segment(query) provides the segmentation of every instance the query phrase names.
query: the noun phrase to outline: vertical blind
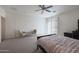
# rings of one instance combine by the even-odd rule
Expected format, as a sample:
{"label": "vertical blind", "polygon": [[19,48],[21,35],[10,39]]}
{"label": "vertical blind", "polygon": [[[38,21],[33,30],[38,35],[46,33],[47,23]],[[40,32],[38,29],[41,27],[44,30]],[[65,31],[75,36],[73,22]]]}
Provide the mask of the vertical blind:
{"label": "vertical blind", "polygon": [[46,18],[46,23],[47,33],[50,34],[57,34],[58,32],[58,17],[48,17],[50,18]]}

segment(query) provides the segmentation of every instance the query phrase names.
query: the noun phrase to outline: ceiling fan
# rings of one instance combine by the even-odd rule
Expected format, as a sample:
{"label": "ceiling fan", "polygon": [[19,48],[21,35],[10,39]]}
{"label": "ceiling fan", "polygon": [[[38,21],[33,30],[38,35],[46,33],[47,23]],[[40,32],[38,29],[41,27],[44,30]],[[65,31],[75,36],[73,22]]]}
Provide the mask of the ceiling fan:
{"label": "ceiling fan", "polygon": [[52,12],[49,10],[48,9],[54,6],[51,5],[46,7],[45,5],[38,5],[38,7],[42,8],[38,10],[34,10],[37,11],[41,11],[41,14],[45,13],[44,12],[44,11],[48,12]]}

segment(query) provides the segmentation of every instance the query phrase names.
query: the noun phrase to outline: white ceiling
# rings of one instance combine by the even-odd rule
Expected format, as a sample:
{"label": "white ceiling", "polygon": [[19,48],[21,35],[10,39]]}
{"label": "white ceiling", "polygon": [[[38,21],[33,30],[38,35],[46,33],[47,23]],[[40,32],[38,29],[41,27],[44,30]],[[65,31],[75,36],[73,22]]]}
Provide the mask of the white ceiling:
{"label": "white ceiling", "polygon": [[[41,15],[41,11],[36,12],[35,10],[41,9],[36,5],[2,5],[4,6],[0,6],[6,10],[4,11],[8,11],[20,14],[27,15],[40,15],[46,17],[52,16],[55,15],[69,11],[76,10],[74,9],[79,9],[79,6],[77,5],[53,5],[53,7],[48,9],[52,11],[51,13],[45,12],[42,14]],[[56,11],[56,13],[53,13],[53,11]],[[46,4],[46,6],[47,6],[47,5]]]}

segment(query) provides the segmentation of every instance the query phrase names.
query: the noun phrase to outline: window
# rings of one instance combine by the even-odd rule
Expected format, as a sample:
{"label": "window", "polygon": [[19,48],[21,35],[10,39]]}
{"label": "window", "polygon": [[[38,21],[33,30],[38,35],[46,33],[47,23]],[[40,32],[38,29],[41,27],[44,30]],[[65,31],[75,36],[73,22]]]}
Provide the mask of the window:
{"label": "window", "polygon": [[58,17],[48,17],[50,18],[46,18],[46,23],[47,33],[50,34],[57,34],[58,32]]}

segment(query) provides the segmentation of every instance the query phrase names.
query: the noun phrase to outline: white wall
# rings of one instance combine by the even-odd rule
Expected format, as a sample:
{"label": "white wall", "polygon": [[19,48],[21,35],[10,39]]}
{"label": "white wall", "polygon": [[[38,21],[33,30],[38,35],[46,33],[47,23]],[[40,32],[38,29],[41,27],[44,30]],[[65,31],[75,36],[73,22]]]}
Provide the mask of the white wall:
{"label": "white wall", "polygon": [[45,24],[44,20],[45,22],[44,18],[37,15],[22,15],[11,12],[7,12],[6,15],[7,13],[6,17],[6,21],[5,19],[6,25],[6,29],[5,36],[6,40],[8,38],[14,38],[16,35],[16,31],[18,30],[22,30],[29,31],[35,29],[37,29],[37,34],[43,34],[45,30],[44,31],[45,27],[44,29],[45,25]]}
{"label": "white wall", "polygon": [[4,9],[0,7],[0,16],[1,16],[5,17],[6,15],[5,10]]}
{"label": "white wall", "polygon": [[78,25],[77,21],[79,18],[79,9],[76,10],[67,12],[63,14],[57,16],[59,16],[59,22],[60,20],[59,26],[60,24],[59,30],[59,34],[62,35],[65,33],[63,32],[72,32],[72,31],[77,29],[78,28],[77,24]]}
{"label": "white wall", "polygon": [[[22,15],[11,12],[7,12],[6,19],[5,23],[6,21],[6,31],[5,35],[6,33],[5,37],[6,39],[9,38],[13,38],[17,35],[14,35],[17,33],[14,33],[18,30],[23,30],[28,31],[33,29],[37,29],[37,34],[42,34],[46,33],[45,22],[45,18],[42,17],[37,15]],[[72,32],[72,31],[77,29],[77,19],[79,19],[79,10],[77,9],[78,10],[71,11],[58,15],[59,19],[59,26],[60,24],[59,29],[59,35],[63,35],[65,31],[66,32]]]}

